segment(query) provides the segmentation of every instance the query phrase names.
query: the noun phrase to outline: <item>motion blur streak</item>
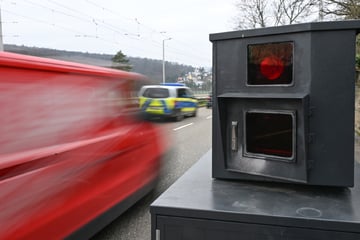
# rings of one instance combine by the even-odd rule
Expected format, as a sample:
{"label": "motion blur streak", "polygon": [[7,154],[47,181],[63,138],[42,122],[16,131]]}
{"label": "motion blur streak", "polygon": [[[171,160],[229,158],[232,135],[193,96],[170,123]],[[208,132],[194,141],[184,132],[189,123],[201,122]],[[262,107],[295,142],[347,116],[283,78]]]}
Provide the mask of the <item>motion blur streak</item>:
{"label": "motion blur streak", "polygon": [[30,238],[35,239],[61,239],[77,231],[116,205],[120,204],[136,192],[142,192],[143,188],[156,180],[159,173],[160,160],[165,150],[162,132],[150,123],[139,120],[136,109],[137,103],[135,97],[138,89],[146,79],[141,75],[85,65],[5,53],[0,53],[0,220],[0,239]]}

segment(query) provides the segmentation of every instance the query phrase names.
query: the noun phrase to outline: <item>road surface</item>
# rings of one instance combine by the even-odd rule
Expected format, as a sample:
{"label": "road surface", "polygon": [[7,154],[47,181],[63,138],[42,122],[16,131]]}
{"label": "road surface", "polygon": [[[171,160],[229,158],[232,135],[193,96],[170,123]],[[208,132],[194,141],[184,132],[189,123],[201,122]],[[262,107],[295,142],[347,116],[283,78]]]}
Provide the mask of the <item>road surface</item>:
{"label": "road surface", "polygon": [[165,128],[168,135],[168,140],[172,148],[164,159],[160,179],[158,185],[151,193],[141,200],[91,239],[96,240],[150,240],[150,231],[151,223],[150,218],[149,205],[164,191],[191,167],[203,155],[211,149],[211,133],[212,113],[211,109],[199,108],[197,117],[186,118],[182,121],[178,122],[166,121],[157,121],[155,122]]}
{"label": "road surface", "polygon": [[[174,147],[172,149],[165,159],[159,184],[155,190],[136,204],[111,224],[94,236],[93,240],[131,240],[146,240],[150,239],[150,220],[149,205],[164,191],[202,156],[206,152],[211,148],[211,109],[201,108],[196,118],[186,118],[180,122],[175,122],[167,121],[156,123],[165,127],[169,135],[169,140]],[[360,164],[360,137],[355,136],[355,158]]]}

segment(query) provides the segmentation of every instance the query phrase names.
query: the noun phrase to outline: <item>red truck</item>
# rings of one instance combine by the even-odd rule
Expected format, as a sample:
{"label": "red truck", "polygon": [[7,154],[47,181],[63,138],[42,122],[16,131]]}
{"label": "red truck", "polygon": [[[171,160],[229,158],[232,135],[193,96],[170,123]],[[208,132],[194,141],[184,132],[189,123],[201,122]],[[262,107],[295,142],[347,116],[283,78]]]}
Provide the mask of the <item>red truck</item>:
{"label": "red truck", "polygon": [[87,238],[106,225],[152,189],[158,177],[161,158],[166,150],[162,131],[152,124],[138,118],[136,93],[146,78],[139,74],[75,63],[1,52],[0,59],[0,239],[42,239]]}

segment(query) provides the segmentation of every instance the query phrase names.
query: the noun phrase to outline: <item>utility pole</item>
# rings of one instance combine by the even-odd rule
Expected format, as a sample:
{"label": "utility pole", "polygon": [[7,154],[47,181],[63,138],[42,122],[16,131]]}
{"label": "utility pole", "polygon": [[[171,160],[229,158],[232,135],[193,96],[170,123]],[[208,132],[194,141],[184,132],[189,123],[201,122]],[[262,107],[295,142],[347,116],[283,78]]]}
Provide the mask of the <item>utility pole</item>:
{"label": "utility pole", "polygon": [[324,10],[323,4],[323,0],[320,0],[319,3],[319,21],[323,21],[324,17],[324,14],[323,10]]}
{"label": "utility pole", "polygon": [[163,39],[163,45],[162,43],[163,51],[163,59],[162,61],[163,67],[162,71],[163,69],[163,81],[161,82],[165,83],[165,42],[166,40],[170,40],[173,38],[166,38],[168,39]]}
{"label": "utility pole", "polygon": [[0,51],[4,51],[3,40],[2,25],[1,10],[1,4],[0,7]]}

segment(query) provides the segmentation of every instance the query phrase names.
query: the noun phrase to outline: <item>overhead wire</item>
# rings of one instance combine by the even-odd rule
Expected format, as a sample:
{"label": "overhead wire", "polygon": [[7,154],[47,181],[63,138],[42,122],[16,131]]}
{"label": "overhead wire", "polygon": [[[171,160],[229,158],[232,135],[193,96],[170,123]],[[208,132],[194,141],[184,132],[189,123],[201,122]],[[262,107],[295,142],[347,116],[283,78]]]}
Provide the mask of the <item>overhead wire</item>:
{"label": "overhead wire", "polygon": [[2,9],[3,12],[6,12],[12,15],[18,16],[27,19],[32,20],[32,21],[48,25],[55,27],[57,27],[65,30],[68,31],[76,33],[80,33],[82,34],[84,33],[77,30],[66,27],[58,24],[50,23],[48,21],[32,17],[27,16],[10,11],[6,9]]}
{"label": "overhead wire", "polygon": [[[123,44],[116,40],[103,37],[105,33],[99,33],[98,29],[102,31],[108,30],[112,35],[116,34],[125,38],[129,38],[134,40],[143,41],[154,46],[160,50],[162,46],[161,41],[164,39],[169,37],[166,32],[156,30],[144,24],[137,18],[120,17],[126,21],[132,21],[132,23],[137,25],[137,31],[125,29],[99,18],[94,17],[79,10],[53,0],[48,0],[46,1],[52,5],[45,5],[29,0],[23,0],[23,2],[45,9],[55,14],[66,16],[88,24],[91,22],[94,24],[95,32],[95,36],[57,23],[50,23],[49,21],[36,18],[15,13],[5,9],[3,11],[37,22],[57,27],[76,34],[75,37],[94,38],[115,45]],[[171,46],[167,46],[166,50],[167,54],[173,53],[173,58],[180,59],[179,56],[195,58],[202,61],[208,61],[202,54],[198,54],[197,51],[188,46],[184,48],[185,44],[175,38],[171,38],[175,42],[180,43],[181,49],[174,47],[172,43]],[[89,0],[83,0],[87,3],[92,5],[97,8],[112,14],[119,18],[120,14],[99,4]],[[141,48],[138,43],[136,48]],[[144,32],[144,28],[148,30],[148,32]],[[154,41],[153,35],[157,35]],[[162,39],[157,41],[156,39]],[[149,49],[143,49],[144,51]]]}
{"label": "overhead wire", "polygon": [[[36,22],[54,27],[65,30],[66,31],[75,34],[74,37],[81,37],[88,38],[97,39],[112,45],[117,46],[121,43],[114,41],[113,41],[100,36],[92,35],[88,34],[88,33],[64,26],[59,24],[55,24],[45,20],[40,19],[33,17],[27,16],[17,13],[10,11],[6,9],[2,9],[2,11],[6,12],[9,14],[16,16]],[[9,37],[8,35],[4,35],[4,37]],[[16,36],[20,36],[18,33]]]}
{"label": "overhead wire", "polygon": [[[192,45],[191,47],[190,45],[190,51],[188,46],[185,50],[190,52],[184,54],[184,47],[182,50],[177,50],[177,49],[170,46],[166,48],[169,49],[173,50],[179,54],[186,56],[186,55],[198,58],[200,60],[207,60],[207,59],[201,56],[195,55],[194,52],[198,52],[200,50],[195,50]],[[99,4],[94,2],[91,0],[84,0],[87,2],[103,10],[113,14],[117,16],[120,16],[120,14]],[[151,27],[150,27],[145,24],[141,23],[138,19],[139,18],[134,18],[134,22],[135,21],[140,25],[148,29],[149,29],[155,33],[160,33],[164,34],[164,31],[160,31],[156,30]],[[183,45],[187,45],[173,37],[171,37],[172,39],[173,40]],[[164,37],[169,39],[170,35],[168,35]],[[130,18],[126,18],[127,20],[131,20]]]}
{"label": "overhead wire", "polygon": [[[107,44],[111,44],[115,46],[116,46],[120,45],[118,41],[110,40],[99,35],[92,35],[85,32],[74,29],[63,25],[52,23],[48,20],[44,20],[16,13],[5,9],[4,11],[16,16],[17,16],[36,22],[54,27],[60,28],[69,32],[75,33],[74,37],[80,37],[97,39],[106,42]],[[69,14],[54,8],[37,3],[34,2],[29,0],[23,0],[28,4],[30,4],[34,6],[49,10],[53,13],[55,13],[67,16],[67,17],[71,17],[84,22],[89,23],[89,21],[93,20],[95,19],[91,16],[86,14],[81,14],[86,17],[82,17],[75,15]],[[111,29],[111,31],[116,32],[123,35],[123,36],[127,36],[129,38],[133,38],[129,32],[123,31],[125,32],[120,32],[119,30],[115,29]],[[68,8],[69,11],[72,8]],[[54,4],[54,1],[50,1],[53,2]],[[77,10],[72,9],[75,11]],[[140,51],[139,54],[141,53]]]}

